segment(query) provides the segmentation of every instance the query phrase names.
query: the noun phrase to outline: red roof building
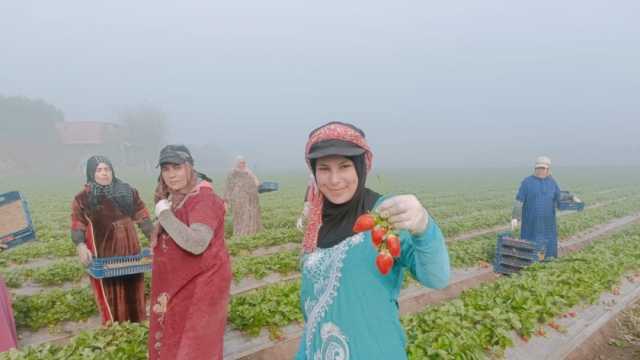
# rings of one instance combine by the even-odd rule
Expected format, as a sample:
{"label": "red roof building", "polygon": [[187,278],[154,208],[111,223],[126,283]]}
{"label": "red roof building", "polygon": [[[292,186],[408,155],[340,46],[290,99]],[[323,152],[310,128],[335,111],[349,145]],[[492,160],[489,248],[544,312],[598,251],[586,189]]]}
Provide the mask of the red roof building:
{"label": "red roof building", "polygon": [[103,122],[85,121],[80,121],[76,122],[62,122],[56,123],[56,127],[60,141],[63,145],[99,145],[108,144],[116,142],[123,142],[125,129],[117,124]]}

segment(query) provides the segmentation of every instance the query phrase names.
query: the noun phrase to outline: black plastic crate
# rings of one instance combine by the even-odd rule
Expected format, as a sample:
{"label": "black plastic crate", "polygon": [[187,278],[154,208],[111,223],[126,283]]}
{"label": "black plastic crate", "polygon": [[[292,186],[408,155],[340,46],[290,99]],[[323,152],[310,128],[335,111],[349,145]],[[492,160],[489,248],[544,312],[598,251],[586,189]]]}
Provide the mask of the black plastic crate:
{"label": "black plastic crate", "polygon": [[535,262],[535,260],[529,259],[524,259],[515,257],[505,256],[503,253],[500,261],[501,265],[505,265],[507,266],[519,268],[523,268],[528,266]]}
{"label": "black plastic crate", "polygon": [[258,189],[258,193],[263,193],[276,191],[279,189],[279,185],[277,182],[269,181],[264,181],[259,185]]}
{"label": "black plastic crate", "polygon": [[522,268],[518,267],[512,267],[506,264],[494,264],[494,272],[502,274],[509,275],[519,272]]}
{"label": "black plastic crate", "polygon": [[529,266],[533,263],[544,260],[544,244],[539,244],[524,240],[513,238],[511,231],[497,234],[496,255],[494,261],[494,271],[498,273],[507,274],[511,274]]}

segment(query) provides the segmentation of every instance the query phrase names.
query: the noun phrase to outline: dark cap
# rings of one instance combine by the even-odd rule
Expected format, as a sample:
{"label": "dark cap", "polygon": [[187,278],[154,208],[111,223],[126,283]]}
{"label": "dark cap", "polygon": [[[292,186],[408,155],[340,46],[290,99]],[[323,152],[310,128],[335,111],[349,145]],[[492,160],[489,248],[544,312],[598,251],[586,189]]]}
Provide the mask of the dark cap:
{"label": "dark cap", "polygon": [[167,145],[161,150],[158,162],[157,167],[167,163],[176,164],[182,164],[186,162],[192,165],[194,162],[190,152],[186,146],[182,145]]}
{"label": "dark cap", "polygon": [[348,157],[361,155],[367,151],[359,146],[351,142],[335,139],[327,140],[321,141],[311,146],[307,158],[311,160],[327,156],[334,155],[344,156]]}

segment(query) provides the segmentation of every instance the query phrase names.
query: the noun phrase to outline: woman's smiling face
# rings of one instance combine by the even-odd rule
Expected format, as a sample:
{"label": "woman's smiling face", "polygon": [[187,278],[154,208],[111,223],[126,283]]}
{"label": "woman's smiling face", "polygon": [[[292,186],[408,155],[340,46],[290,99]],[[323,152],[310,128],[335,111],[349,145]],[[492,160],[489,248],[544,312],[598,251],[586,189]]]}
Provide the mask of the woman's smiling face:
{"label": "woman's smiling face", "polygon": [[346,203],[352,199],[358,187],[358,176],[353,161],[346,157],[342,156],[328,156],[317,159],[315,166],[316,171],[315,175],[317,184],[319,189],[326,198],[332,203],[338,205]]}

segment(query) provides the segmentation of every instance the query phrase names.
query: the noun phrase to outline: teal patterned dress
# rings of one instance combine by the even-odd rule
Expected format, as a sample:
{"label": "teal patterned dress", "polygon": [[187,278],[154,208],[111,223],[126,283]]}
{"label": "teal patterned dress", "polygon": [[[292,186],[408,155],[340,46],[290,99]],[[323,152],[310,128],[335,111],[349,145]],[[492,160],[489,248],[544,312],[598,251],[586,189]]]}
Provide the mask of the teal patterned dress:
{"label": "teal patterned dress", "polygon": [[403,281],[404,269],[408,270],[417,281],[428,288],[443,288],[448,285],[450,270],[448,253],[443,235],[435,221],[430,218],[428,226],[424,233],[413,237],[408,231],[400,231],[401,255],[387,276],[380,274],[375,265],[377,251],[372,243],[370,231],[354,235],[332,247],[324,249],[318,248],[311,253],[304,255],[301,260],[302,283],[301,288],[301,303],[305,322],[304,331],[296,358],[309,360],[332,359],[348,360],[352,359],[365,360],[382,359],[399,360],[406,359],[404,331],[399,320],[398,298]]}

